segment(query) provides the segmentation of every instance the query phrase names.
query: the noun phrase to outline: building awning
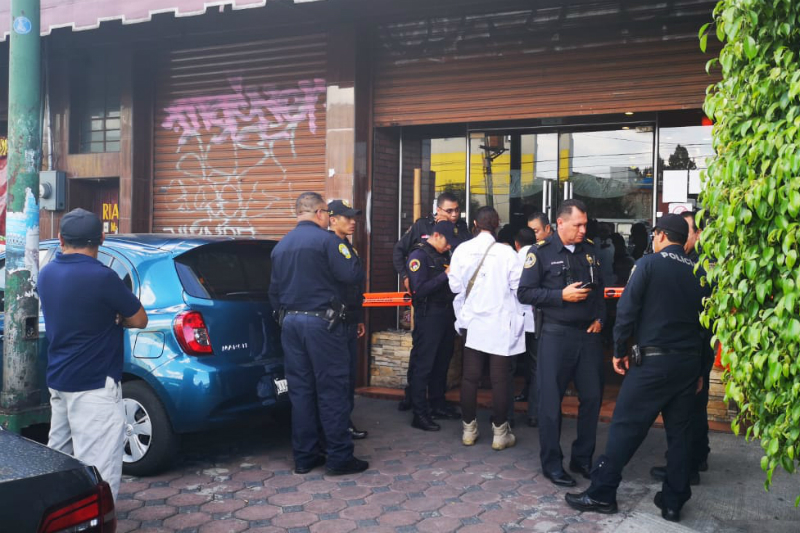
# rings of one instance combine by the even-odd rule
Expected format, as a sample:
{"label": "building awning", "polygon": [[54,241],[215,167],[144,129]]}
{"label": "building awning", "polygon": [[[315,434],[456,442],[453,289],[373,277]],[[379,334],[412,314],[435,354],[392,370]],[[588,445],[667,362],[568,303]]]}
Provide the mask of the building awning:
{"label": "building awning", "polygon": [[[121,20],[124,25],[150,21],[153,15],[164,13],[173,13],[177,18],[204,14],[210,9],[220,9],[231,5],[233,10],[263,7],[270,0],[94,0],[41,0],[41,35],[49,35],[53,29],[66,27],[76,31],[88,30],[98,28],[101,22],[116,20]],[[10,11],[11,0],[0,0],[0,20],[4,26],[1,40],[7,39],[11,28]],[[294,0],[295,4],[322,1],[320,0]]]}

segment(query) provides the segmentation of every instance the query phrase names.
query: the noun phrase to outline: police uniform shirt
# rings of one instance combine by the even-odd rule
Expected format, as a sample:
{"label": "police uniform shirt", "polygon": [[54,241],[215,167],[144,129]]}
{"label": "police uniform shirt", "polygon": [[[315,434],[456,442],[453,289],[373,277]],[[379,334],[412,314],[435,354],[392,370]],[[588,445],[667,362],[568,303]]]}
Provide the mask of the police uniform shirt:
{"label": "police uniform shirt", "polygon": [[634,335],[640,347],[657,347],[677,351],[700,352],[702,340],[702,330],[699,320],[703,297],[709,294],[708,288],[701,286],[700,275],[694,274],[694,263],[687,257],[681,245],[666,246],[662,251],[644,256],[637,261],[618,304],[614,335],[616,357],[623,357],[626,352],[628,338]]}
{"label": "police uniform shirt", "polygon": [[[605,320],[606,312],[603,295],[604,285],[600,266],[592,243],[586,242],[576,244],[572,252],[563,244],[558,234],[554,234],[533,246],[526,257],[518,291],[519,302],[541,308],[545,325],[548,321],[580,327],[589,327],[594,320]],[[585,300],[578,302],[563,301],[562,292],[565,287],[576,282],[593,282],[597,285],[589,294]]]}
{"label": "police uniform shirt", "polygon": [[[363,280],[356,284],[346,286],[346,293],[344,302],[347,308],[347,319],[348,323],[356,324],[364,322],[363,315],[363,303],[364,284]],[[329,232],[346,245],[353,259],[357,264],[357,269],[364,270],[360,258],[356,249],[347,238],[342,239],[333,232]]]}
{"label": "police uniform shirt", "polygon": [[308,311],[321,311],[329,309],[332,296],[344,303],[347,285],[359,284],[364,278],[364,271],[349,248],[342,240],[310,221],[302,221],[277,244],[272,253],[272,269],[269,293],[272,306],[276,309],[283,307],[287,310]]}
{"label": "police uniform shirt", "polygon": [[445,271],[449,259],[446,254],[439,253],[429,244],[425,242],[414,249],[409,256],[407,265],[410,288],[413,296],[414,304],[417,305],[423,301],[448,303],[452,301],[453,295],[449,288],[447,275]]}
{"label": "police uniform shirt", "polygon": [[[393,252],[393,265],[397,273],[404,277],[408,277],[407,262],[410,255],[416,245],[426,242],[429,237],[433,232],[433,228],[436,223],[435,216],[431,214],[416,221],[402,236],[395,245]],[[470,238],[469,229],[464,220],[459,219],[455,224],[458,231],[456,235],[457,242],[451,246],[454,251],[458,245]]]}

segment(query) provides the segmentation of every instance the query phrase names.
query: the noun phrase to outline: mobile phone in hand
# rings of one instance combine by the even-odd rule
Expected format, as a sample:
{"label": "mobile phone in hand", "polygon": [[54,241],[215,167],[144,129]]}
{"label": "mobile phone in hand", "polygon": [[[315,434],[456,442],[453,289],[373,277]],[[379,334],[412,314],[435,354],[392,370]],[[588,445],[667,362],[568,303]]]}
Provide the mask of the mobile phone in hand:
{"label": "mobile phone in hand", "polygon": [[586,282],[579,286],[580,289],[585,289],[594,290],[597,286],[595,282]]}

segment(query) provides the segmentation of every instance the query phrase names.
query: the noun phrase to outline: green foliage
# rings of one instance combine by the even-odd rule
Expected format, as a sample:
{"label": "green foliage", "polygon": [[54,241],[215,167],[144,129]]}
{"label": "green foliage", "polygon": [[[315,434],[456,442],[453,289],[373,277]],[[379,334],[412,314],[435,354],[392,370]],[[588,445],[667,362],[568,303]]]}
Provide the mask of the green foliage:
{"label": "green foliage", "polygon": [[797,469],[800,450],[800,265],[798,261],[800,194],[800,3],[796,0],[720,0],[714,11],[714,22],[700,29],[701,48],[705,48],[712,30],[724,45],[718,59],[710,60],[707,69],[721,68],[723,80],[709,88],[704,112],[714,120],[714,145],[716,156],[705,175],[704,212],[699,216],[708,223],[702,235],[703,263],[715,288],[703,315],[703,322],[714,325],[715,336],[723,346],[722,364],[730,366],[726,374],[726,396],[737,403],[741,412],[731,426],[737,433],[745,427],[748,438],[759,439],[766,454],[760,463],[766,474],[766,489],[777,466],[791,473]]}

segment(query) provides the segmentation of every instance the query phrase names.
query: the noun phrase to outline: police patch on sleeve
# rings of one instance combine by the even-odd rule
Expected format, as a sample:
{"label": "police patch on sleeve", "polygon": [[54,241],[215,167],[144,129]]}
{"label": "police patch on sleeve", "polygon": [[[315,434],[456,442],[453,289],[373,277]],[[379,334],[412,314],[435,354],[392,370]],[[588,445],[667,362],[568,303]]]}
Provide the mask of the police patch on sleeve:
{"label": "police patch on sleeve", "polygon": [[338,249],[341,254],[347,259],[351,259],[351,255],[349,250],[347,246],[343,243],[339,245]]}
{"label": "police patch on sleeve", "polygon": [[420,261],[417,259],[412,259],[409,263],[409,270],[413,272],[416,272],[420,267]]}
{"label": "police patch on sleeve", "polygon": [[534,266],[536,262],[536,255],[533,253],[528,253],[525,259],[524,266],[525,270]]}

